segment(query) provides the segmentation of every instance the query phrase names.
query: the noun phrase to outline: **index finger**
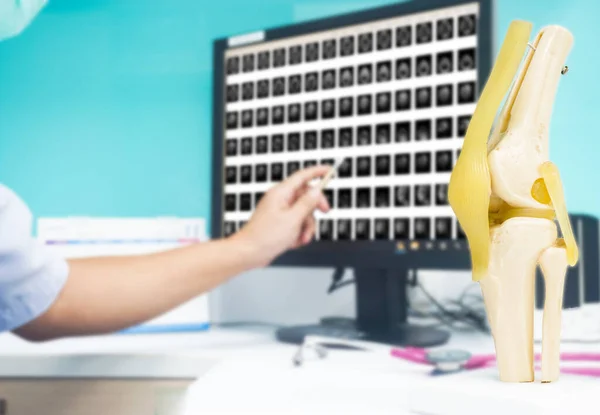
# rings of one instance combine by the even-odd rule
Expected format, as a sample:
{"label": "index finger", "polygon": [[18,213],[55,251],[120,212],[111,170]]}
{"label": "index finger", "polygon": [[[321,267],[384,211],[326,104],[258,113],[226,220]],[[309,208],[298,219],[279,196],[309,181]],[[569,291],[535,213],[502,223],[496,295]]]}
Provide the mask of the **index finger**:
{"label": "index finger", "polygon": [[281,183],[281,188],[287,193],[291,194],[312,180],[324,176],[334,167],[327,165],[321,166],[315,166],[303,169],[296,172],[290,176]]}

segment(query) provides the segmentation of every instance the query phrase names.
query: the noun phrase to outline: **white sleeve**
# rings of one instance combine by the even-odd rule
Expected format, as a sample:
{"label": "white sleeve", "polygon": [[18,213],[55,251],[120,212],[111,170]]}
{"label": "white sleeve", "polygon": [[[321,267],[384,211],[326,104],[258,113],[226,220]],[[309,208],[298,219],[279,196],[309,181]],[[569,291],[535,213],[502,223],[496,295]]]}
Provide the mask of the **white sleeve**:
{"label": "white sleeve", "polygon": [[42,244],[32,237],[32,214],[26,205],[16,194],[6,187],[0,184],[0,332],[14,329],[34,319],[45,312],[53,303],[66,283],[69,271],[66,260],[53,254]]}

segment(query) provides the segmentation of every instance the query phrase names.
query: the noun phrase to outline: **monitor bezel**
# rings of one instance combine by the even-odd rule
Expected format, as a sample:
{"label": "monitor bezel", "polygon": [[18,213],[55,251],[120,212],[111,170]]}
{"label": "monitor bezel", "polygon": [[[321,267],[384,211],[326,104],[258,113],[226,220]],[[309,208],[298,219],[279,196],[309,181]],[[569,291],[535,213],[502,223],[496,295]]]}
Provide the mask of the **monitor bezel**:
{"label": "monitor bezel", "polygon": [[[485,85],[493,64],[494,32],[493,9],[495,0],[413,0],[407,2],[379,7],[268,29],[260,32],[260,36],[249,36],[249,39],[255,38],[256,42],[237,44],[231,44],[230,37],[215,40],[213,50],[213,84],[212,191],[210,218],[210,234],[213,239],[223,237],[222,211],[223,207],[224,123],[224,103],[225,87],[224,59],[226,51],[261,43],[310,34],[315,32],[338,29],[347,26],[438,9],[476,3],[479,7],[477,40],[478,44],[477,62],[478,68],[478,92]],[[467,240],[434,241],[433,247],[426,248],[427,241],[399,240],[379,241],[375,240],[329,241],[317,240],[302,248],[289,251],[275,259],[271,265],[279,266],[326,267],[336,266],[357,267],[392,267],[410,258],[410,262],[416,267],[423,268],[470,269],[470,260]]]}

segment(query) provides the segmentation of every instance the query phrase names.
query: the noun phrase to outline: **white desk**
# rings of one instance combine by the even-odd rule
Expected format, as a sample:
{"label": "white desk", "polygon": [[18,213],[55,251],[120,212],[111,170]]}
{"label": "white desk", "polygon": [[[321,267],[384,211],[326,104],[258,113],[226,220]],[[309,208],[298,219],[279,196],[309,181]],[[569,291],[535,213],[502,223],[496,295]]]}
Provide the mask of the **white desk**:
{"label": "white desk", "polygon": [[[448,377],[438,382],[427,376],[428,368],[363,352],[333,351],[324,361],[311,361],[299,369],[292,366],[292,359],[297,347],[274,342],[272,331],[262,329],[244,331],[220,330],[198,334],[120,336],[57,341],[41,345],[29,344],[6,335],[0,336],[0,376],[2,376],[2,357],[27,354],[31,357],[74,353],[115,354],[115,359],[122,353],[156,353],[211,362],[191,386],[188,394],[185,415],[231,413],[282,414],[379,414],[412,415],[411,407],[419,407],[414,398],[446,400],[449,406],[447,413],[464,415],[490,413],[481,400],[471,400],[477,396],[486,396],[488,406],[498,409],[510,407],[506,399],[507,385],[494,381],[494,373],[481,372],[482,380],[471,374]],[[531,397],[530,407],[536,407],[538,401],[548,403],[558,395],[565,406],[571,408],[569,400],[599,405],[597,398],[589,390],[600,386],[597,380],[578,380],[562,377],[561,381],[541,391],[538,385],[510,385],[512,401]],[[470,336],[455,334],[447,348],[465,348],[474,353],[493,352],[492,339],[482,336]],[[573,345],[562,349],[600,351],[600,345],[577,346]],[[50,367],[39,369],[41,375],[52,375]],[[526,388],[537,388],[534,395],[528,393]],[[473,402],[470,408],[464,408],[464,401]],[[574,389],[574,381],[580,382]],[[568,393],[556,393],[569,389]]]}

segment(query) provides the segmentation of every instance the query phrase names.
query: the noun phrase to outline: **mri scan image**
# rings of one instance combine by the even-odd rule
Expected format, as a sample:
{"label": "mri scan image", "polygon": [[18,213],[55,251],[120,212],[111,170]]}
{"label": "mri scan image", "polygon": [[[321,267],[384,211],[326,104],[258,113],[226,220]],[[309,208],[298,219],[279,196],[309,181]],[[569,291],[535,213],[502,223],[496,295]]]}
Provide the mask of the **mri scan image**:
{"label": "mri scan image", "polygon": [[272,108],[272,124],[283,124],[284,122],[284,113],[285,113],[283,105],[279,105]]}
{"label": "mri scan image", "polygon": [[439,206],[445,206],[449,204],[448,201],[448,184],[436,184],[435,187],[435,195],[436,205]]}
{"label": "mri scan image", "polygon": [[361,115],[371,114],[372,112],[372,104],[371,95],[365,94],[364,95],[360,95],[357,99],[358,103],[358,114]]}
{"label": "mri scan image", "polygon": [[376,175],[381,176],[385,175],[389,175],[391,172],[391,157],[388,155],[378,155],[375,159],[375,167]]}
{"label": "mri scan image", "polygon": [[240,210],[243,212],[247,212],[252,209],[252,196],[248,193],[244,193],[240,194]]}
{"label": "mri scan image", "polygon": [[377,74],[377,82],[385,82],[390,81],[392,76],[391,61],[383,61],[385,62],[380,62],[378,63],[376,68]]}
{"label": "mri scan image", "polygon": [[411,66],[411,62],[410,58],[401,58],[396,60],[396,79],[400,80],[405,79],[409,79],[412,75]]}
{"label": "mri scan image", "polygon": [[376,143],[379,144],[387,144],[391,143],[391,131],[390,124],[380,124],[376,126]]}
{"label": "mri scan image", "polygon": [[339,107],[339,113],[340,117],[345,117],[352,116],[353,114],[353,101],[352,97],[342,97],[344,98],[340,98]]}
{"label": "mri scan image", "polygon": [[338,137],[339,147],[350,147],[354,145],[353,140],[353,132],[352,128],[346,127],[345,128],[341,128],[338,133]]}
{"label": "mri scan image", "polygon": [[319,83],[318,78],[318,73],[316,72],[310,72],[305,75],[305,92],[310,92],[317,91]]}
{"label": "mri scan image", "polygon": [[244,165],[240,167],[240,182],[243,183],[251,183],[252,181],[252,166],[250,165]]}
{"label": "mri scan image", "polygon": [[296,161],[292,161],[287,163],[287,176],[290,176],[300,169],[300,163]]}
{"label": "mri scan image", "polygon": [[357,142],[358,146],[362,146],[369,145],[372,143],[371,131],[371,127],[369,126],[359,126],[357,129]]}
{"label": "mri scan image", "polygon": [[352,67],[346,67],[340,69],[339,81],[340,87],[349,87],[353,85],[354,83],[354,68]]}
{"label": "mri scan image", "polygon": [[271,181],[276,182],[283,180],[284,172],[283,167],[283,163],[273,163],[271,166]]}
{"label": "mri scan image", "polygon": [[441,218],[435,218],[435,237],[438,239],[450,239],[452,235],[452,218],[448,217]]}
{"label": "mri scan image", "polygon": [[266,154],[268,151],[268,137],[265,135],[261,135],[256,138],[256,153],[259,154]]}
{"label": "mri scan image", "polygon": [[285,66],[286,62],[286,49],[284,48],[279,48],[273,51],[273,66],[277,68],[277,67],[281,67]]}
{"label": "mri scan image", "polygon": [[225,210],[230,212],[232,211],[236,211],[237,209],[237,198],[235,194],[226,194],[225,197],[225,203],[224,201],[225,206]]}
{"label": "mri scan image", "polygon": [[423,77],[428,76],[432,74],[432,59],[431,55],[421,55],[416,58],[416,73],[417,77]]}
{"label": "mri scan image", "polygon": [[223,232],[226,237],[230,236],[236,233],[236,226],[235,222],[227,221],[224,224],[224,228]]}
{"label": "mri scan image", "polygon": [[323,43],[323,59],[331,59],[336,57],[336,40],[334,39],[328,39],[330,40],[325,40]]}
{"label": "mri scan image", "polygon": [[226,71],[228,75],[233,75],[239,73],[240,68],[238,67],[240,66],[239,57],[232,57],[227,59],[226,66]]}
{"label": "mri scan image", "polygon": [[392,33],[391,29],[384,29],[386,30],[381,30],[377,32],[377,50],[383,50],[390,49],[392,44]]}
{"label": "mri scan image", "polygon": [[340,52],[341,56],[349,56],[354,54],[355,44],[355,40],[354,36],[346,36],[341,38],[340,45]]}
{"label": "mri scan image", "polygon": [[370,176],[371,174],[371,157],[369,156],[362,156],[357,158],[357,176],[359,177],[363,177]]}
{"label": "mri scan image", "polygon": [[458,71],[465,71],[472,70],[476,69],[476,53],[475,48],[470,48],[466,49],[462,49],[458,51]]}
{"label": "mri scan image", "polygon": [[421,44],[428,43],[432,41],[432,36],[433,26],[431,22],[425,22],[417,24],[416,29],[416,43]]}
{"label": "mri scan image", "polygon": [[303,167],[306,168],[312,167],[317,165],[318,164],[316,160],[305,160],[303,164]]}
{"label": "mri scan image", "polygon": [[405,26],[401,26],[396,29],[396,47],[406,47],[412,45],[412,26],[407,25]]}
{"label": "mri scan image", "polygon": [[269,109],[264,107],[262,108],[257,109],[256,114],[257,125],[260,126],[264,126],[268,124],[269,118]]}
{"label": "mri scan image", "polygon": [[444,18],[446,19],[441,19],[437,21],[436,29],[437,37],[437,41],[442,41],[451,39],[454,35],[454,22],[453,18]]}
{"label": "mri scan image", "polygon": [[431,206],[431,185],[415,185],[415,206],[423,207],[424,206]]}
{"label": "mri scan image", "polygon": [[415,124],[416,141],[431,140],[432,136],[431,120],[417,120]]}
{"label": "mri scan image", "polygon": [[383,218],[377,218],[374,223],[374,227],[375,239],[380,240],[389,240],[390,238],[389,219]]}
{"label": "mri scan image", "polygon": [[239,100],[239,85],[237,84],[227,85],[226,100],[229,103],[235,102]]}
{"label": "mri scan image", "polygon": [[399,240],[410,239],[410,222],[408,218],[395,218],[394,221],[394,239]]}
{"label": "mri scan image", "polygon": [[263,51],[258,53],[258,69],[260,70],[264,70],[269,68],[270,66],[270,62],[271,58],[270,53],[269,51]]}
{"label": "mri scan image", "polygon": [[411,205],[410,194],[410,187],[407,185],[397,185],[394,190],[394,205],[397,207],[407,207]]}
{"label": "mri scan image", "polygon": [[443,53],[438,53],[436,58],[437,66],[436,70],[437,74],[447,74],[453,71],[453,52],[441,52]]}
{"label": "mri scan image", "polygon": [[333,148],[335,145],[335,134],[333,129],[326,129],[321,132],[321,147],[322,149],[326,149]]}
{"label": "mri scan image", "polygon": [[228,112],[226,116],[226,125],[227,129],[236,129],[238,126],[238,113],[236,112]]}
{"label": "mri scan image", "polygon": [[288,84],[288,93],[291,94],[298,94],[301,92],[302,88],[302,79],[300,75],[293,75],[289,77]]}
{"label": "mri scan image", "polygon": [[417,152],[415,155],[415,173],[430,173],[432,169],[431,166],[431,154],[428,152]]}
{"label": "mri scan image", "polygon": [[441,117],[436,120],[436,139],[445,139],[452,138],[452,117]]}
{"label": "mri scan image", "polygon": [[289,133],[287,137],[287,150],[291,152],[299,151],[300,149],[300,133]]}
{"label": "mri scan image", "polygon": [[390,206],[390,191],[389,187],[377,187],[375,190],[375,207],[378,208],[386,208]]}
{"label": "mri scan image", "polygon": [[364,33],[359,35],[358,40],[358,50],[360,54],[371,52],[373,49],[373,34],[370,32],[366,33]]}
{"label": "mri scan image", "polygon": [[263,163],[256,165],[255,174],[255,178],[256,182],[266,182],[267,180],[267,165]]}
{"label": "mri scan image", "polygon": [[254,98],[254,83],[252,82],[244,82],[242,86],[242,100],[246,101],[251,100]]}
{"label": "mri scan image", "polygon": [[414,235],[415,239],[430,239],[431,232],[430,219],[426,217],[414,218]]}
{"label": "mri scan image", "polygon": [[225,146],[226,150],[226,156],[236,156],[237,154],[238,145],[238,141],[235,139],[228,139]]}
{"label": "mri scan image", "polygon": [[253,142],[251,137],[243,137],[241,141],[241,154],[244,155],[251,155],[253,152]]}
{"label": "mri scan image", "polygon": [[453,167],[452,152],[451,150],[440,151],[436,152],[436,172],[451,172]]}
{"label": "mri scan image", "polygon": [[352,204],[352,190],[347,188],[345,189],[339,189],[337,195],[337,204],[338,208],[345,209],[349,209],[353,207]]}
{"label": "mri scan image", "polygon": [[398,175],[405,175],[410,173],[410,154],[406,153],[395,154],[395,174]]}
{"label": "mri scan image", "polygon": [[342,178],[350,178],[352,177],[353,169],[352,171],[353,163],[353,159],[351,158],[346,158],[341,164],[338,169],[337,177]]}
{"label": "mri scan image", "polygon": [[301,63],[302,61],[302,47],[298,45],[290,47],[289,52],[289,64],[292,65],[296,65]]}
{"label": "mri scan image", "polygon": [[432,103],[432,99],[431,97],[432,93],[432,89],[429,85],[424,87],[420,87],[415,90],[416,98],[416,108],[420,109],[427,108],[431,107]]}
{"label": "mri scan image", "polygon": [[370,208],[371,206],[371,188],[365,187],[361,187],[363,188],[358,188],[356,191],[356,207],[360,209],[361,208]]}
{"label": "mri scan image", "polygon": [[318,60],[319,58],[319,43],[317,42],[310,42],[312,43],[308,43],[305,47],[305,50],[306,62],[313,62]]}
{"label": "mri scan image", "polygon": [[276,96],[283,96],[285,93],[285,78],[283,77],[277,77],[273,79],[272,84],[273,95]]}
{"label": "mri scan image", "polygon": [[333,238],[333,221],[330,219],[321,219],[319,222],[319,238],[322,240],[332,240]]}
{"label": "mri scan image", "polygon": [[318,111],[317,109],[318,105],[316,101],[310,101],[305,103],[305,110],[304,114],[306,122],[307,121],[316,120],[317,118]]}
{"label": "mri scan image", "polygon": [[358,84],[361,85],[372,83],[373,79],[373,73],[372,65],[370,64],[363,64],[358,67]]}
{"label": "mri scan image", "polygon": [[391,109],[391,93],[389,92],[379,92],[376,97],[376,101],[377,113],[382,113],[389,112]]}
{"label": "mri scan image", "polygon": [[334,70],[327,70],[322,72],[322,89],[326,90],[335,88],[336,84],[336,75]]}
{"label": "mri scan image", "polygon": [[335,115],[335,100],[331,99],[327,99],[322,102],[322,118],[325,119],[329,119],[334,117]]}
{"label": "mri scan image", "polygon": [[225,172],[225,182],[228,184],[235,184],[237,181],[237,167],[235,166],[227,166]]}
{"label": "mri scan image", "polygon": [[458,34],[460,37],[473,36],[476,32],[476,16],[473,14],[470,15],[460,16],[458,20]]}
{"label": "mri scan image", "polygon": [[355,226],[355,238],[358,240],[369,240],[370,238],[370,223],[369,219],[356,219]]}
{"label": "mri scan image", "polygon": [[242,123],[241,123],[243,128],[247,128],[252,127],[253,123],[253,111],[250,109],[246,110],[243,110],[242,113]]}
{"label": "mri scan image", "polygon": [[281,134],[276,134],[271,137],[271,152],[275,153],[279,153],[284,151],[284,136]]}
{"label": "mri scan image", "polygon": [[262,99],[269,97],[270,85],[268,80],[261,80],[257,82],[257,98]]}
{"label": "mri scan image", "polygon": [[352,238],[352,221],[349,219],[339,219],[337,222],[337,239],[340,240],[351,240]]}
{"label": "mri scan image", "polygon": [[445,84],[436,86],[436,106],[447,106],[452,105],[453,101],[453,97],[452,86],[451,84]]}
{"label": "mri scan image", "polygon": [[458,84],[458,103],[461,104],[470,103],[474,103],[476,99],[475,94],[475,82],[469,82],[463,82]]}
{"label": "mri scan image", "polygon": [[313,150],[317,149],[317,132],[315,131],[308,131],[304,133],[304,150]]}
{"label": "mri scan image", "polygon": [[409,89],[404,89],[396,91],[396,111],[405,111],[410,109],[411,107],[411,90]]}
{"label": "mri scan image", "polygon": [[288,107],[288,122],[291,123],[295,123],[300,121],[300,113],[301,109],[300,104],[295,103],[297,104],[290,104]]}
{"label": "mri scan image", "polygon": [[243,56],[242,69],[244,73],[250,72],[254,70],[255,59],[255,55],[253,54],[248,54]]}

